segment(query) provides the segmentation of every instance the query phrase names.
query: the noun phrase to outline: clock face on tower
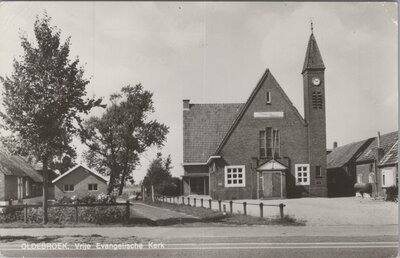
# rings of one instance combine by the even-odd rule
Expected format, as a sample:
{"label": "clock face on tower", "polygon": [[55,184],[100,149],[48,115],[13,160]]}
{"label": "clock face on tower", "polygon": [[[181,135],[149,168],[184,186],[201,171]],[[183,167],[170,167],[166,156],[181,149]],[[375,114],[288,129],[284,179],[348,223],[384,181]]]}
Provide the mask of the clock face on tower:
{"label": "clock face on tower", "polygon": [[316,86],[320,85],[320,79],[318,77],[314,77],[313,79],[312,77],[312,83]]}

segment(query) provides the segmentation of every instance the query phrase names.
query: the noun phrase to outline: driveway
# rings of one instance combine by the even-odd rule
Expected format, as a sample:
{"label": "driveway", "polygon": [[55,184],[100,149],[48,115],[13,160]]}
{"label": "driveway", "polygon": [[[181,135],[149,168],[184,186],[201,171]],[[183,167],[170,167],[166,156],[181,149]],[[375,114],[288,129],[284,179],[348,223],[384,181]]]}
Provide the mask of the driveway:
{"label": "driveway", "polygon": [[133,205],[132,211],[130,216],[134,218],[138,217],[148,219],[155,222],[160,221],[166,220],[183,219],[200,219],[197,217],[193,216],[183,213],[174,211],[167,209],[151,206],[143,203],[135,202]]}

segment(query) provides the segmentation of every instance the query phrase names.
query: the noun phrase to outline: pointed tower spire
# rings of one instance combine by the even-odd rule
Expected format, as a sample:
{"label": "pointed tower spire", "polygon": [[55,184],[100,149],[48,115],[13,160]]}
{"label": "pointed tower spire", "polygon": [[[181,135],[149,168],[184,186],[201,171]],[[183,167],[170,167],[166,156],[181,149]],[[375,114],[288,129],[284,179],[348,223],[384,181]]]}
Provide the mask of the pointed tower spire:
{"label": "pointed tower spire", "polygon": [[307,49],[304,65],[302,70],[302,74],[307,70],[320,69],[324,70],[325,68],[318,46],[313,33],[313,24],[311,20],[311,33],[308,44]]}

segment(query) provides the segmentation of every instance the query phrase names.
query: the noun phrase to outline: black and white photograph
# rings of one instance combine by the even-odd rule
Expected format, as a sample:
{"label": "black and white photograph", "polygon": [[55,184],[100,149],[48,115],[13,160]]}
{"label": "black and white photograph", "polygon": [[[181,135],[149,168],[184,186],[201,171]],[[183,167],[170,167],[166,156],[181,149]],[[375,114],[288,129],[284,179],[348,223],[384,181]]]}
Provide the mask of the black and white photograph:
{"label": "black and white photograph", "polygon": [[398,179],[398,2],[357,2],[185,1],[0,1],[0,257],[248,257],[395,258],[399,254]]}

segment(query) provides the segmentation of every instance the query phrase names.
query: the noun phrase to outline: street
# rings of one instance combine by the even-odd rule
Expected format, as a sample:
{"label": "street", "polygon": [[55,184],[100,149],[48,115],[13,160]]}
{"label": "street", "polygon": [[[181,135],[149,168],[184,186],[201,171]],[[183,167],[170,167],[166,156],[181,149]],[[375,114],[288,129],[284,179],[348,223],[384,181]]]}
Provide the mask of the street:
{"label": "street", "polygon": [[[397,256],[398,238],[398,229],[396,225],[372,226],[349,225],[345,226],[321,226],[317,227],[273,226],[203,227],[123,227],[73,228],[13,228],[0,230],[0,235],[3,240],[0,246],[0,254],[6,257],[105,257],[364,257],[378,258]],[[67,248],[62,247],[52,250],[39,250],[41,242],[48,243],[67,243]],[[75,244],[81,245],[79,250]]]}
{"label": "street", "polygon": [[214,237],[187,239],[183,240],[179,239],[161,241],[156,240],[143,244],[143,249],[125,250],[115,250],[97,249],[95,244],[88,250],[82,250],[76,249],[74,245],[69,244],[67,250],[21,250],[21,244],[2,244],[0,254],[6,257],[53,257],[57,256],[66,257],[177,257],[369,257],[374,258],[393,257],[397,257],[397,237],[393,236],[369,237],[318,237],[308,236],[306,237],[265,237],[261,238],[249,237],[237,238],[239,237]]}

